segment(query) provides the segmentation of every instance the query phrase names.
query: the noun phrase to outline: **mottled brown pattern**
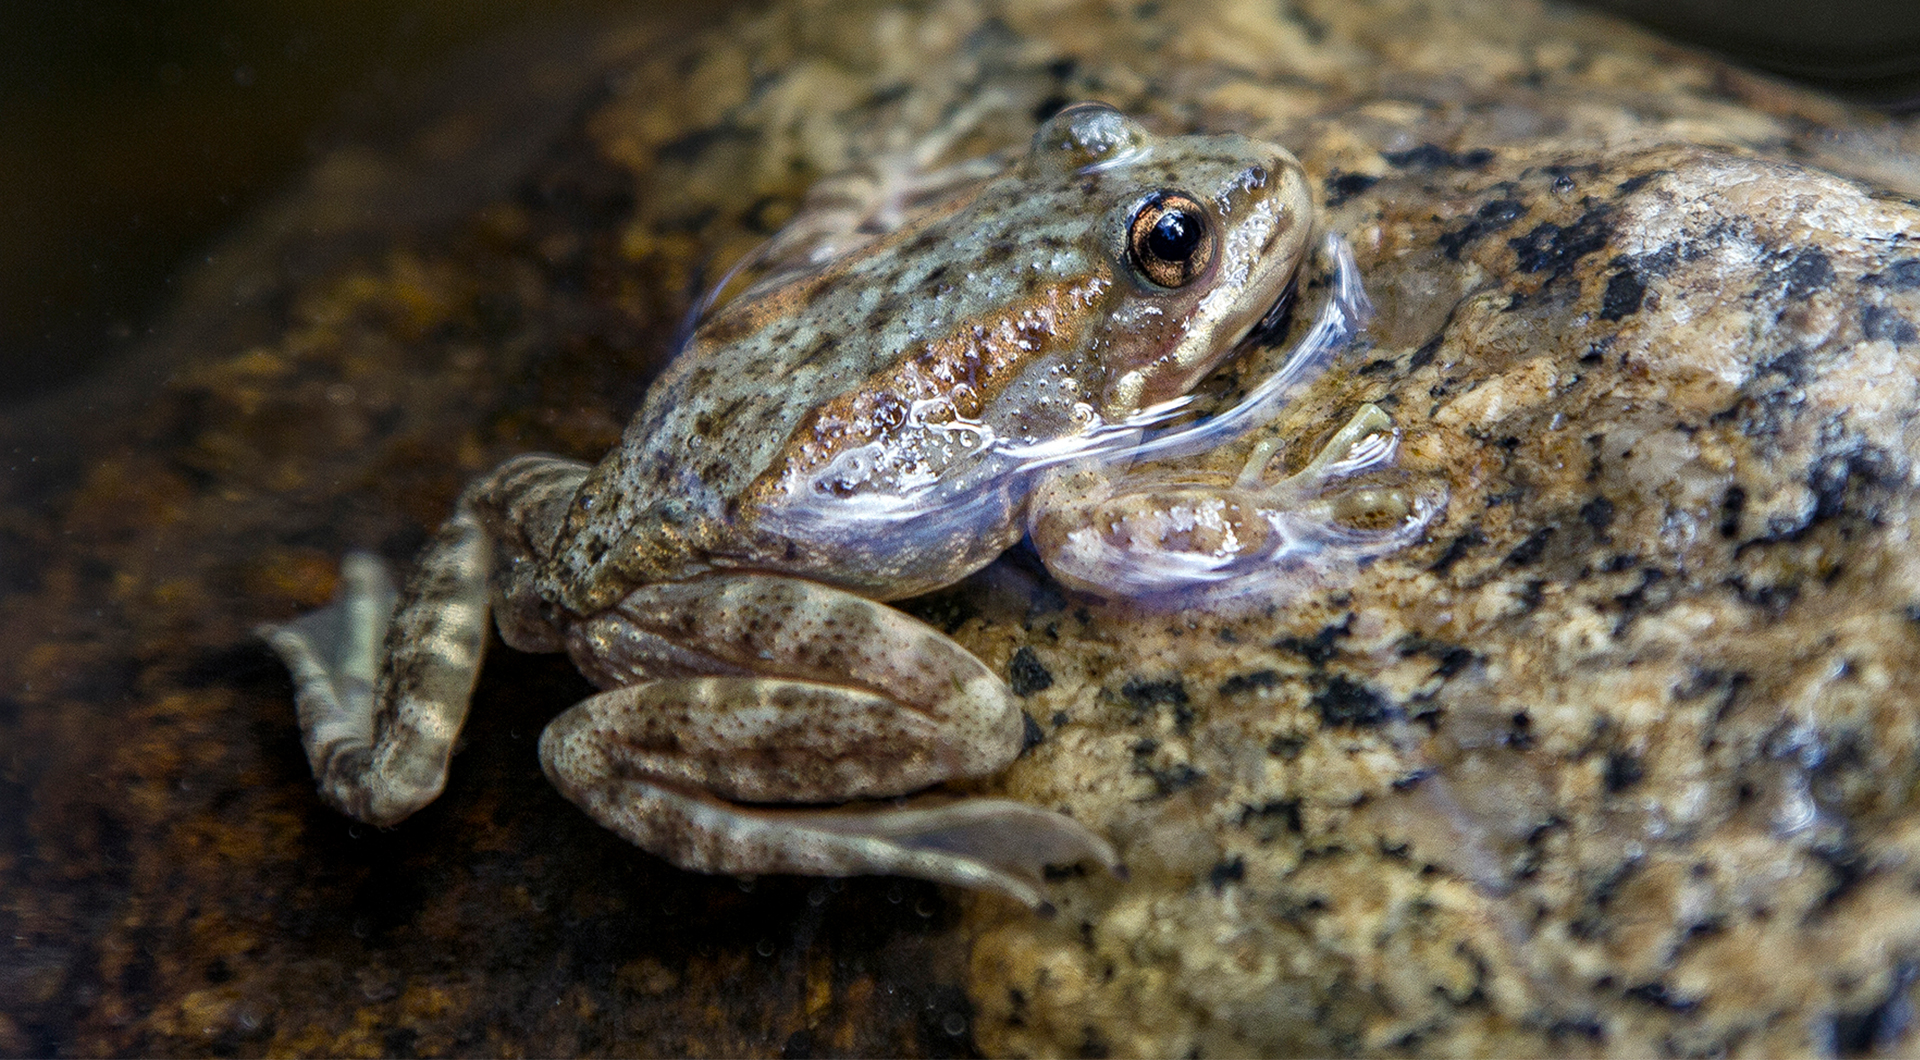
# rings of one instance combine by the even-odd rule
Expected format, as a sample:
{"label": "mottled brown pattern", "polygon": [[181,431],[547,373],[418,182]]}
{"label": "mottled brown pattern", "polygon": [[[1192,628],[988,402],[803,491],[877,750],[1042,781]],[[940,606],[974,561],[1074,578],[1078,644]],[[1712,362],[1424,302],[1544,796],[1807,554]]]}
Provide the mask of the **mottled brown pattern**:
{"label": "mottled brown pattern", "polygon": [[[399,146],[320,155],[311,180],[212,256],[140,362],[61,408],[8,411],[0,568],[0,1051],[12,1055],[1187,1055],[1911,1054],[1916,981],[1915,610],[1912,394],[1920,255],[1909,228],[1920,140],[1911,121],[1886,121],[1544,3],[1222,2],[1058,7],[776,5],[684,44],[633,31],[536,47],[446,89],[458,105]],[[695,279],[765,236],[764,212],[954,99],[988,88],[1027,104],[1100,95],[1166,129],[1244,127],[1297,150],[1335,227],[1352,234],[1379,310],[1371,340],[1283,422],[1297,461],[1359,401],[1393,395],[1411,459],[1452,476],[1452,520],[1404,567],[1277,613],[1126,616],[1062,594],[1014,558],[958,589],[909,604],[1018,682],[1041,739],[1004,783],[1023,799],[1084,806],[1127,847],[1128,883],[1067,882],[1054,922],[1007,916],[908,880],[731,880],[673,871],[577,814],[537,772],[531,734],[589,687],[563,659],[494,652],[448,795],[401,830],[356,829],[318,802],[286,713],[290,686],[249,628],[323,603],[348,546],[405,554],[477,474],[514,451],[606,452],[674,335]],[[1021,141],[1026,113],[987,126],[982,147]],[[443,156],[484,129],[512,150]],[[540,121],[495,127],[529,100]]]}
{"label": "mottled brown pattern", "polygon": [[868,386],[848,392],[804,415],[775,462],[743,498],[749,510],[791,495],[805,495],[808,479],[846,450],[872,442],[885,442],[907,426],[911,402],[934,402],[947,406],[928,415],[928,424],[975,419],[1020,374],[1049,354],[1080,349],[1087,341],[1093,314],[1113,282],[1110,277],[1096,275],[1066,282],[1042,285],[989,314],[959,321],[948,336],[903,353],[891,368],[874,377]]}
{"label": "mottled brown pattern", "polygon": [[[733,344],[800,315],[827,289],[842,281],[850,270],[896,248],[912,247],[925,241],[926,229],[966,207],[980,191],[977,187],[919,211],[908,224],[881,235],[830,261],[787,280],[775,276],[772,287],[756,285],[736,295],[728,295],[726,301],[699,324],[703,341],[713,345]],[[756,253],[768,250],[764,245]]]}
{"label": "mottled brown pattern", "polygon": [[[1070,152],[1038,133],[1015,165],[998,152],[984,184],[800,280],[753,289],[693,334],[647,395],[620,442],[589,474],[538,583],[541,595],[576,616],[598,614],[641,585],[693,577],[711,568],[761,570],[812,578],[880,599],[894,599],[953,582],[994,558],[1018,535],[1024,491],[1003,463],[980,461],[966,443],[990,436],[1026,443],[1058,442],[1095,426],[1089,407],[1112,420],[1191,388],[1277,299],[1304,259],[1310,195],[1297,162],[1280,146],[1235,134],[1157,137],[1111,108],[1097,105],[1059,118],[1099,143]],[[1233,260],[1173,289],[1119,276],[1131,217],[1175,178],[1205,206]],[[896,502],[934,480],[950,498],[971,493],[979,503],[948,507],[940,519],[906,520],[883,530],[835,505],[849,498]],[[922,163],[897,153],[862,161],[881,184]],[[841,456],[858,453],[847,473],[815,479]],[[990,95],[974,102],[991,112],[1005,103]],[[982,119],[950,118],[962,130]]]}

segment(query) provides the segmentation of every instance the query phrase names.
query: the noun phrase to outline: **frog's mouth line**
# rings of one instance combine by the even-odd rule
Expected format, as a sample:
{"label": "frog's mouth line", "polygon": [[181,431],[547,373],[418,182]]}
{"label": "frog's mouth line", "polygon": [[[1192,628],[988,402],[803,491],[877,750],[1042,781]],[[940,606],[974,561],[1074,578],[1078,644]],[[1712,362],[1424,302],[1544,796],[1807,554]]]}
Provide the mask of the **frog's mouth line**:
{"label": "frog's mouth line", "polygon": [[[1339,234],[1328,232],[1323,243],[1323,255],[1331,267],[1326,280],[1328,296],[1306,333],[1290,349],[1278,367],[1231,407],[1189,424],[1167,427],[1126,450],[1134,460],[1171,458],[1207,450],[1248,432],[1271,419],[1325,368],[1332,358],[1365,329],[1374,309],[1366,294],[1350,246]],[[1288,331],[1298,283],[1297,274],[1266,314],[1236,348],[1236,355],[1253,345],[1273,345]],[[1147,412],[1140,421],[1117,426],[1117,430],[1151,428],[1178,416],[1192,399],[1190,395]]]}
{"label": "frog's mouth line", "polygon": [[1286,333],[1292,321],[1292,315],[1299,284],[1298,273],[1289,281],[1268,310],[1248,331],[1236,345],[1237,349],[1252,346],[1272,346]]}

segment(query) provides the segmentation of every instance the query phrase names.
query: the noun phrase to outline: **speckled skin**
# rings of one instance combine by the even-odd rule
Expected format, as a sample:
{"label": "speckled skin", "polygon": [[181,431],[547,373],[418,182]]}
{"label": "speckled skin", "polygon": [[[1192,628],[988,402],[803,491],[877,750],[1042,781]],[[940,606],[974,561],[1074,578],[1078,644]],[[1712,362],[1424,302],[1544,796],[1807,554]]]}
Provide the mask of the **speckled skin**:
{"label": "speckled skin", "polygon": [[[376,154],[357,142],[322,152],[297,192],[179,279],[186,302],[145,344],[148,373],[88,387],[63,418],[10,411],[0,550],[0,1054],[55,1055],[1796,1056],[1913,1055],[1920,990],[1920,701],[1914,365],[1920,356],[1920,127],[1757,77],[1559,3],[1379,0],[1053,4],[756,4],[719,34],[570,40],[444,85],[454,109]],[[446,796],[396,830],[365,827],[314,799],[280,668],[248,630],[325,603],[347,546],[414,552],[469,482],[515,451],[597,457],[614,446],[703,282],[780,226],[819,178],[924,134],[952,102],[994,92],[1015,101],[933,164],[1024,143],[1047,102],[1098,95],[1161,131],[1238,130],[1297,152],[1328,227],[1349,237],[1378,312],[1363,342],[1271,424],[1283,472],[1363,402],[1379,402],[1404,430],[1403,469],[1441,468],[1453,490],[1434,538],[1270,612],[1130,615],[1063,590],[1016,554],[903,608],[948,633],[1010,684],[1046,738],[972,791],[1070,811],[1124,851],[1130,877],[1054,880],[1052,921],[993,896],[895,878],[733,880],[679,872],[572,810],[539,772],[531,741],[552,716],[592,691],[563,656],[491,652]],[[1202,391],[1261,376],[1279,350],[1229,362]],[[1180,462],[1231,478],[1247,460],[1231,449]],[[496,125],[533,100],[548,125]],[[658,19],[662,5],[624,5],[621,18]]]}
{"label": "speckled skin", "polygon": [[[990,776],[1020,753],[1026,724],[1005,683],[945,635],[876,602],[950,583],[985,565],[1024,533],[1029,496],[1060,497],[1035,481],[1064,475],[1004,454],[1107,430],[1186,392],[1285,296],[1314,228],[1304,174],[1285,150],[1237,136],[1155,138],[1108,106],[1082,103],[1042,124],[1026,157],[1001,176],[813,271],[746,295],[708,320],[650,393],[619,446],[596,467],[546,455],[511,459],[469,490],[396,601],[370,556],[352,559],[337,607],[266,632],[297,678],[300,728],[324,798],[357,819],[390,826],[438,796],[479,667],[490,604],[506,642],[525,651],[566,651],[602,691],[555,720],[541,739],[541,761],[555,785],[607,827],[683,867],[706,872],[895,873],[997,891],[1038,907],[1040,872],[1049,863],[1117,860],[1105,841],[1068,817],[1012,801],[977,799],[935,807],[780,811],[764,804],[826,804],[903,795],[946,780]],[[1079,516],[1099,519],[1103,504],[1140,504],[1109,476]],[[1169,209],[1179,214],[1171,235],[1152,226]],[[898,517],[871,517],[873,502],[898,509]]]}
{"label": "speckled skin", "polygon": [[[1089,111],[1074,124],[1060,117],[1036,134],[1033,150],[1010,172],[803,278],[728,306],[707,322],[650,392],[619,447],[590,472],[566,518],[541,595],[581,614],[602,610],[636,585],[729,568],[777,571],[839,585],[875,599],[898,599],[954,582],[1002,552],[1021,536],[1024,480],[925,438],[964,420],[1016,444],[1050,441],[1122,421],[1142,408],[1187,392],[1277,299],[1307,250],[1312,213],[1303,172],[1283,149],[1236,136],[1154,138],[1112,112]],[[788,532],[781,515],[812,503],[808,480],[849,448],[875,442],[899,463],[908,449],[931,449],[923,472],[941,480],[944,493],[972,497],[968,518],[920,521],[875,540],[861,528],[837,531],[835,515],[809,536]],[[1218,262],[1206,277],[1174,290],[1151,284],[1127,262],[1127,224],[1143,197],[1157,189],[1186,189],[1210,203],[1229,246],[1235,233],[1259,226],[1258,243]],[[839,502],[897,490],[897,478],[883,474],[832,494]],[[931,403],[927,425],[904,422],[913,402]]]}

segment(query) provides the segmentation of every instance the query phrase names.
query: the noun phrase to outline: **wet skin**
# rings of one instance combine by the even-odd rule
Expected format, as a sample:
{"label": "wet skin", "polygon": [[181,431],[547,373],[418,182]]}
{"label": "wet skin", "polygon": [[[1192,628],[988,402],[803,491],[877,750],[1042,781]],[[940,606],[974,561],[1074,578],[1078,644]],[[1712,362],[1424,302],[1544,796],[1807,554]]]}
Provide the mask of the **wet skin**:
{"label": "wet skin", "polygon": [[[957,582],[1030,532],[1046,563],[1068,586],[1169,588],[1200,570],[1219,583],[1258,585],[1274,539],[1333,519],[1286,520],[1327,481],[1379,463],[1348,457],[1387,437],[1385,416],[1368,407],[1304,476],[1269,484],[1262,459],[1236,482],[1172,481],[1128,470],[1145,439],[1282,299],[1308,256],[1314,222],[1305,176],[1285,149],[1236,135],[1157,137],[1107,106],[1082,103],[1049,120],[1005,173],[821,264],[753,288],[709,316],[650,392],[618,447],[594,465],[542,454],[511,459],[470,487],[399,595],[371,556],[349,556],[334,606],[266,633],[296,676],[300,728],[323,798],[353,818],[392,826],[440,794],[493,617],[510,647],[567,654],[602,691],[555,718],[540,740],[541,762],[557,787],[605,826],[680,867],[713,873],[901,874],[994,891],[1040,907],[1043,866],[1085,860],[1118,865],[1106,840],[1065,815],[1001,798],[872,802],[1002,770],[1022,750],[1024,715],[1003,680],[951,639],[881,603]],[[1379,552],[1405,542],[1405,527],[1347,550]]]}

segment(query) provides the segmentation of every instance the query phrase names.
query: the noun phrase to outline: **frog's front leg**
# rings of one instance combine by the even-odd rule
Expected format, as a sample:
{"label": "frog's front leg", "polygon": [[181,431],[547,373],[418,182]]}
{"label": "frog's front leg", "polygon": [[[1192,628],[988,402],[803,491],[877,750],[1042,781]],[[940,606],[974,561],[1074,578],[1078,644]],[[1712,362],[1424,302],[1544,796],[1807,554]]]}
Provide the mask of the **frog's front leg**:
{"label": "frog's front leg", "polygon": [[331,606],[289,623],[260,629],[295,676],[297,717],[305,750],[324,800],[353,818],[383,826],[395,824],[439,796],[486,645],[490,576],[501,586],[500,625],[508,644],[525,651],[558,651],[559,636],[541,623],[526,592],[517,589],[535,557],[549,551],[566,503],[585,475],[586,465],[550,457],[522,457],[508,462],[469,489],[421,554],[415,572],[397,598],[381,561],[365,553],[350,554],[343,563],[340,592]]}
{"label": "frog's front leg", "polygon": [[964,799],[937,806],[862,805],[785,809],[768,804],[825,804],[899,796],[946,780],[987,776],[1009,764],[1022,748],[1025,719],[1003,682],[957,643],[896,610],[820,583],[765,574],[711,574],[687,581],[642,587],[614,610],[573,627],[569,647],[584,673],[610,688],[557,717],[540,741],[543,766],[558,788],[603,824],[643,848],[687,869],[709,873],[896,874],[1000,892],[1038,908],[1042,867],[1087,860],[1116,865],[1106,841],[1066,816],[1006,799]]}
{"label": "frog's front leg", "polygon": [[1376,558],[1416,541],[1444,508],[1445,491],[1346,485],[1344,481],[1393,464],[1400,435],[1382,409],[1366,404],[1300,472],[1271,482],[1264,472],[1276,446],[1259,445],[1236,481],[1219,481],[1176,472],[1119,472],[1092,465],[1054,471],[1037,489],[1029,510],[1031,535],[1050,572],[1070,587],[1103,595],[1150,598],[1160,593],[1217,600],[1261,592],[1270,600],[1283,591],[1313,585],[1323,571]]}

